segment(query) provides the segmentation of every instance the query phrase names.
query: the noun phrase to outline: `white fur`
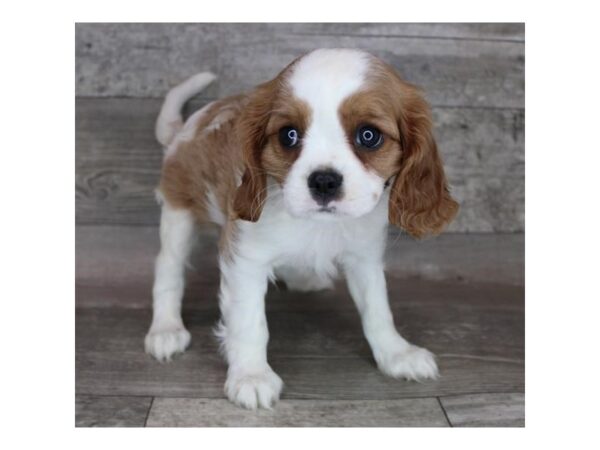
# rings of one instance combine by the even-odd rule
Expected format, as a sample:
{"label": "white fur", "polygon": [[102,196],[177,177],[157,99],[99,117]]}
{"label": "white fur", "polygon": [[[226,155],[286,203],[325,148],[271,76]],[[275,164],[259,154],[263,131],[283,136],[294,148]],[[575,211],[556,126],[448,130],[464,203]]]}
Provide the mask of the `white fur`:
{"label": "white fur", "polygon": [[207,111],[214,102],[210,102],[199,110],[193,113],[186,121],[182,128],[172,137],[170,142],[166,148],[164,155],[165,159],[174,154],[182,142],[187,142],[193,139],[196,133],[197,127],[201,119],[205,116]]}
{"label": "white fur", "polygon": [[[222,318],[219,334],[229,366],[226,394],[230,400],[241,406],[250,408],[261,407],[269,408],[281,389],[278,379],[271,376],[272,370],[267,361],[266,350],[269,336],[264,311],[264,298],[268,280],[279,276],[289,287],[304,290],[328,288],[341,270],[346,277],[349,289],[361,315],[364,331],[380,370],[389,376],[417,380],[437,377],[438,372],[433,355],[426,350],[409,344],[396,330],[389,306],[383,269],[383,256],[387,232],[388,192],[384,193],[374,209],[369,213],[357,218],[341,216],[332,221],[317,221],[309,217],[294,217],[283,206],[282,190],[274,183],[270,183],[268,197],[259,222],[240,222],[232,255],[220,260],[222,277],[220,295]],[[244,384],[244,389],[232,389],[240,383]]]}
{"label": "white fur", "polygon": [[264,299],[270,274],[268,265],[236,255],[232,260],[220,259],[221,276],[220,297],[220,304],[222,316],[220,331],[223,350],[229,365],[225,393],[231,401],[241,406],[254,409],[258,406],[268,408],[278,399],[282,386],[281,380],[274,373],[268,363],[266,349],[268,338],[268,332],[265,314]]}
{"label": "white fur", "polygon": [[194,220],[192,215],[189,211],[181,209],[174,209],[163,199],[162,206],[160,229],[161,249],[155,264],[155,278],[153,290],[153,317],[150,329],[145,339],[145,351],[162,361],[170,359],[173,354],[183,352],[189,344],[191,339],[189,332],[185,329],[181,316],[181,302],[183,295],[185,283],[185,265],[193,244],[194,236]]}
{"label": "white fur", "polygon": [[158,141],[162,144],[165,149],[168,148],[174,137],[183,127],[183,122],[181,114],[181,110],[186,101],[203,90],[216,79],[215,75],[209,72],[199,73],[189,78],[179,85],[169,91],[161,108],[155,127],[155,134]]}
{"label": "white fur", "polygon": [[213,119],[206,127],[202,132],[208,133],[214,131],[219,130],[222,125],[231,121],[236,117],[235,111],[227,108],[222,108],[219,112]]}
{"label": "white fur", "polygon": [[396,331],[388,300],[382,260],[382,254],[376,255],[370,254],[355,254],[345,259],[344,263],[346,279],[350,293],[360,313],[365,335],[370,345],[379,368],[382,372],[392,377],[418,380],[438,377],[438,370],[433,355],[426,350],[410,344]]}
{"label": "white fur", "polygon": [[225,225],[226,221],[225,214],[221,210],[217,198],[212,190],[208,190],[207,195],[207,210],[210,221],[216,224],[221,226]]}
{"label": "white fur", "polygon": [[[342,273],[361,317],[364,332],[380,370],[388,376],[418,380],[437,377],[438,372],[433,355],[426,350],[410,344],[397,332],[389,306],[384,273],[383,257],[387,232],[389,191],[385,190],[384,180],[364,167],[349,148],[338,115],[339,104],[363,85],[369,61],[365,53],[348,50],[320,50],[303,57],[294,68],[289,81],[295,95],[304,100],[312,110],[312,120],[304,137],[302,151],[288,175],[282,187],[270,179],[265,206],[258,222],[238,221],[234,241],[227,243],[227,255],[220,256],[221,281],[219,294],[222,317],[216,333],[229,366],[224,392],[232,402],[247,408],[270,408],[278,399],[284,384],[268,364],[267,353],[268,333],[264,301],[269,280],[284,279],[290,288],[317,289],[331,287],[333,279]],[[193,229],[191,215],[173,210],[165,203],[161,223],[162,250],[158,258],[154,294],[154,319],[146,341],[147,350],[160,359],[168,359],[174,352],[183,351],[189,341],[180,314],[180,302],[183,291],[183,269]],[[335,201],[336,213],[319,213],[307,187],[307,177],[314,170],[322,167],[334,168],[343,175],[344,197]],[[225,223],[225,213],[220,211],[213,192],[207,192],[210,219],[219,224]]]}

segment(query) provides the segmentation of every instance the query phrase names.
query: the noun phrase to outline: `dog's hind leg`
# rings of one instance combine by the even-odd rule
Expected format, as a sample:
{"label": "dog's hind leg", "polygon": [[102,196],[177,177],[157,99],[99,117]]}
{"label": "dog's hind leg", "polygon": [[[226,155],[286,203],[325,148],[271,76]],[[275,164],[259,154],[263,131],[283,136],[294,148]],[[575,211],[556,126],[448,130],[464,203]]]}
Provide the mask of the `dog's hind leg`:
{"label": "dog's hind leg", "polygon": [[155,263],[155,276],[153,290],[153,317],[150,329],[145,339],[145,351],[159,360],[169,360],[173,354],[183,352],[189,344],[191,339],[189,332],[185,329],[181,315],[181,306],[185,283],[185,269],[195,236],[195,224],[193,215],[190,211],[183,209],[174,209],[167,202],[163,202],[161,215],[160,230],[161,249]]}

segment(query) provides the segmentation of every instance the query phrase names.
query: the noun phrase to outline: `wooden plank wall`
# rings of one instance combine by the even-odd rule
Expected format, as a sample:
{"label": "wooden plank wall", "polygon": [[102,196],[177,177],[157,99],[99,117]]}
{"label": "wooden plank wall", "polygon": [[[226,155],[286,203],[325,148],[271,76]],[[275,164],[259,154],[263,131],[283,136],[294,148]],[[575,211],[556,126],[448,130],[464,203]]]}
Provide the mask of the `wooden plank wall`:
{"label": "wooden plank wall", "polygon": [[195,72],[209,70],[219,74],[219,80],[192,103],[191,110],[215,98],[247,90],[272,77],[295,57],[311,49],[321,47],[355,47],[365,49],[391,63],[410,81],[423,86],[433,109],[437,136],[454,194],[462,206],[460,214],[449,230],[456,232],[523,232],[524,226],[524,24],[76,24],[76,208],[78,225],[156,225],[159,213],[152,194],[160,172],[161,151],[153,136],[153,125],[163,96],[168,89]]}

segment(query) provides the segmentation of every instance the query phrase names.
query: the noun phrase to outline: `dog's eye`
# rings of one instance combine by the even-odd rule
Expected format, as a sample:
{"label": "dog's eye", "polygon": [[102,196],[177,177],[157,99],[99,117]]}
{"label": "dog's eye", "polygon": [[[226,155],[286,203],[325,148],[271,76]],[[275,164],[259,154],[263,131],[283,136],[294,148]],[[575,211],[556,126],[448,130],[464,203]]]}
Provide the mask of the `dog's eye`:
{"label": "dog's eye", "polygon": [[281,144],[284,148],[295,148],[298,144],[300,140],[300,135],[297,129],[291,126],[287,126],[279,129],[279,140]]}
{"label": "dog's eye", "polygon": [[369,125],[365,125],[358,128],[356,131],[355,141],[358,146],[363,148],[366,150],[375,150],[379,148],[383,142],[383,137],[381,133],[378,129],[374,127]]}

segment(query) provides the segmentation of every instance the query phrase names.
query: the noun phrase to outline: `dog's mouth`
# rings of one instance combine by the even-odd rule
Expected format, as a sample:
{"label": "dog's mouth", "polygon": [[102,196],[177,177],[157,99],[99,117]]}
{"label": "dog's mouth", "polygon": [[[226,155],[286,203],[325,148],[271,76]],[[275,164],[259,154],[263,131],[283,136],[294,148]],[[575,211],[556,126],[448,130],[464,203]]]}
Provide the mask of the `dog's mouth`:
{"label": "dog's mouth", "polygon": [[335,206],[323,206],[317,210],[317,212],[322,213],[326,213],[331,214],[336,212],[336,210]]}

